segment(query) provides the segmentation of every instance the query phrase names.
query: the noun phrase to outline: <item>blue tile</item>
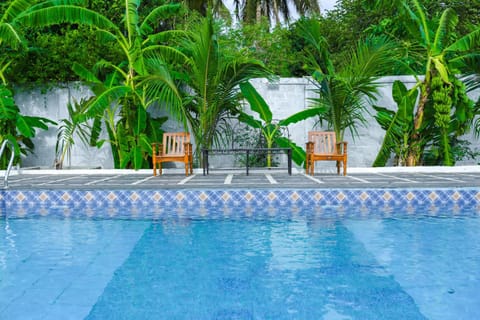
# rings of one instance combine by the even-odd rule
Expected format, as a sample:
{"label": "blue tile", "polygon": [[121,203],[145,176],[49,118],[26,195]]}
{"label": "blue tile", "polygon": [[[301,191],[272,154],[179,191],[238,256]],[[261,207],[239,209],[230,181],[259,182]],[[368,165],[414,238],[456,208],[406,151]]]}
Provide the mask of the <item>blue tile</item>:
{"label": "blue tile", "polygon": [[[287,189],[271,190],[264,189],[254,190],[124,190],[71,190],[67,191],[59,190],[9,190],[0,192],[0,216],[7,215],[13,218],[28,215],[41,215],[65,217],[72,217],[107,218],[111,217],[124,218],[151,218],[159,215],[159,208],[170,208],[166,216],[177,216],[170,211],[185,208],[202,206],[211,207],[239,207],[246,215],[251,214],[243,209],[247,206],[260,208],[271,206],[301,206],[305,207],[318,206],[346,206],[363,207],[365,213],[369,207],[387,206],[439,207],[443,206],[450,207],[455,205],[463,207],[472,207],[480,205],[480,194],[478,189],[471,188],[467,189],[338,189],[307,189],[291,190]],[[156,213],[152,211],[152,207],[157,207]]]}

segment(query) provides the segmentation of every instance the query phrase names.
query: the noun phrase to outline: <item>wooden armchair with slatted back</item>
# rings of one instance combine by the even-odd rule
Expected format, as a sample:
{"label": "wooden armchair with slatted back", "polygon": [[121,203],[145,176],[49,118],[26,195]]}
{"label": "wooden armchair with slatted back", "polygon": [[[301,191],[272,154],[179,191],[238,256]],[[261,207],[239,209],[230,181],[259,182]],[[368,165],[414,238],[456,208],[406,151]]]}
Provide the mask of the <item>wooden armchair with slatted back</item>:
{"label": "wooden armchair with slatted back", "polygon": [[156,176],[158,165],[160,174],[162,174],[162,162],[185,162],[185,172],[186,176],[193,173],[193,156],[192,145],[190,141],[190,134],[186,132],[177,132],[175,133],[163,133],[163,143],[152,143],[152,153],[153,171],[153,175]]}
{"label": "wooden armchair with slatted back", "polygon": [[330,161],[336,161],[337,170],[337,174],[340,174],[340,166],[343,165],[343,175],[346,175],[347,165],[347,142],[344,141],[340,142],[336,142],[335,132],[328,132],[310,131],[308,134],[308,141],[306,145],[306,173],[313,176],[314,174],[314,167],[315,161],[329,160]]}

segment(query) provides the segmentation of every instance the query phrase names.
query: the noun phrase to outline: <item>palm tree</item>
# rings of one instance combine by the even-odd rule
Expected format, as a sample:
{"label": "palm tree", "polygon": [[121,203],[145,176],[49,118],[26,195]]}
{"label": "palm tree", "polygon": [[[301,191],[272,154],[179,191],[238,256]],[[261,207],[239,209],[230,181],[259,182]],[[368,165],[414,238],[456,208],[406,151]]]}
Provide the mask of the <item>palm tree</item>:
{"label": "palm tree", "polygon": [[313,106],[322,110],[318,114],[320,124],[326,123],[327,128],[335,131],[337,141],[343,141],[345,130],[350,130],[352,137],[358,136],[357,125],[366,123],[364,116],[367,104],[375,100],[377,95],[378,84],[374,81],[386,70],[390,68],[395,56],[395,51],[392,43],[383,38],[368,38],[363,41],[359,41],[356,50],[349,53],[344,65],[338,67],[338,71],[331,61],[326,42],[321,34],[319,21],[312,19],[297,21],[299,34],[306,41],[306,64],[312,72],[312,77],[317,88],[318,98],[312,99]]}
{"label": "palm tree", "polygon": [[188,111],[187,116],[196,141],[197,151],[201,148],[209,148],[215,144],[219,144],[222,136],[219,125],[227,116],[238,114],[240,106],[239,101],[241,97],[238,86],[250,79],[269,76],[268,70],[258,61],[231,52],[227,52],[219,44],[214,28],[212,16],[201,19],[200,23],[189,32],[187,36],[180,44],[187,58],[185,62],[186,70],[187,97],[183,100]]}
{"label": "palm tree", "polygon": [[182,0],[189,9],[194,10],[198,12],[203,16],[207,16],[209,10],[214,13],[223,16],[228,12],[228,8],[227,8],[222,0],[210,0],[206,1],[202,0]]}
{"label": "palm tree", "polygon": [[84,114],[78,115],[77,122],[93,118],[98,122],[103,117],[108,133],[116,168],[140,168],[148,166],[148,158],[151,153],[150,142],[158,139],[161,134],[159,126],[162,122],[151,117],[147,109],[156,105],[168,107],[170,112],[179,119],[185,121],[185,116],[180,96],[166,60],[182,57],[182,53],[166,44],[168,38],[175,35],[176,31],[166,31],[155,33],[155,23],[177,14],[182,6],[178,4],[163,5],[153,9],[141,22],[138,13],[139,0],[126,0],[123,26],[117,26],[107,18],[93,11],[81,7],[64,5],[43,8],[21,18],[33,26],[51,25],[57,23],[76,23],[88,25],[97,28],[100,41],[114,42],[123,53],[123,61],[117,65],[108,61],[100,61],[92,71],[74,63],[74,71],[90,83],[95,94]]}
{"label": "palm tree", "polygon": [[[429,20],[422,6],[418,0],[411,0],[412,7],[404,4],[409,19],[406,23],[406,27],[409,32],[414,43],[412,47],[418,48],[418,52],[410,52],[410,57],[417,57],[416,63],[424,67],[424,79],[417,77],[417,85],[411,90],[419,90],[420,94],[413,119],[413,124],[406,145],[406,165],[419,165],[426,156],[425,152],[428,148],[430,159],[435,154],[433,161],[440,162],[445,165],[454,165],[454,157],[452,150],[452,145],[457,137],[465,133],[472,123],[475,113],[473,103],[466,95],[465,85],[455,77],[467,68],[467,66],[479,62],[480,54],[472,49],[480,44],[480,27],[459,39],[455,38],[455,28],[458,22],[458,17],[453,10],[449,8],[445,9],[438,20]],[[384,165],[390,153],[381,149],[374,165]],[[385,139],[392,140],[389,136],[393,132],[387,131]],[[415,74],[412,68],[411,73]],[[384,146],[388,148],[388,144]]]}
{"label": "palm tree", "polygon": [[294,6],[297,12],[302,16],[320,13],[320,8],[317,0],[296,0],[292,1],[282,0],[274,0],[270,1],[266,0],[234,0],[235,10],[238,19],[248,23],[259,23],[263,16],[274,19],[274,20],[277,25],[281,22],[280,15],[285,22],[289,22],[291,18],[291,12],[289,6],[290,2]]}

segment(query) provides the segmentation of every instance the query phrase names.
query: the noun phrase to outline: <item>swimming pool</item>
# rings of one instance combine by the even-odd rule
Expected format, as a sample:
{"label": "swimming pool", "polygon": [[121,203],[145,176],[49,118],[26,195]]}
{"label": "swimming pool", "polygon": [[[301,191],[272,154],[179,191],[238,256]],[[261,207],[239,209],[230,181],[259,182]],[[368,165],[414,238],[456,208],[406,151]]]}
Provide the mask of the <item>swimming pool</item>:
{"label": "swimming pool", "polygon": [[[57,199],[55,205],[35,206],[31,201],[20,205],[5,201],[0,227],[0,319],[324,319],[471,319],[480,313],[477,299],[480,289],[480,241],[477,235],[480,225],[478,209],[475,203],[458,205],[440,201],[429,191],[426,197],[436,204],[410,205],[393,201],[383,192],[380,197],[391,204],[367,202],[365,206],[340,205],[331,201],[342,199],[337,193],[327,204],[315,205],[305,202],[285,205],[255,206],[238,205],[180,206],[176,203],[154,207],[142,205],[109,207],[77,205],[70,207]],[[417,200],[422,197],[410,191]]]}

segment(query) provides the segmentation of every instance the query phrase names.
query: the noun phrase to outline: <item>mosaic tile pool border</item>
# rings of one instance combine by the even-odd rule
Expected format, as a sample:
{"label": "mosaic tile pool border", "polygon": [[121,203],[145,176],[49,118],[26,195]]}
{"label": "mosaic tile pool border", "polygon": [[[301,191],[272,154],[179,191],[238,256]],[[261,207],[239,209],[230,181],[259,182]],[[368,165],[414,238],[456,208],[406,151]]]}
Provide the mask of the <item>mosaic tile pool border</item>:
{"label": "mosaic tile pool border", "polygon": [[34,212],[48,214],[55,211],[59,214],[69,216],[75,212],[80,212],[84,215],[98,215],[99,209],[105,208],[103,215],[107,217],[129,216],[146,217],[164,212],[166,208],[172,209],[177,216],[180,211],[184,214],[195,211],[188,209],[199,208],[207,212],[204,208],[222,208],[222,214],[232,209],[246,214],[258,208],[279,212],[285,207],[305,208],[309,206],[313,210],[326,212],[333,207],[337,213],[339,208],[356,207],[358,212],[367,213],[374,208],[381,208],[381,212],[388,213],[395,207],[403,207],[412,210],[420,208],[427,208],[432,212],[441,207],[449,207],[457,211],[467,207],[480,213],[480,188],[465,188],[463,189],[340,189],[252,190],[122,190],[8,190],[0,191],[0,216],[24,216]]}

